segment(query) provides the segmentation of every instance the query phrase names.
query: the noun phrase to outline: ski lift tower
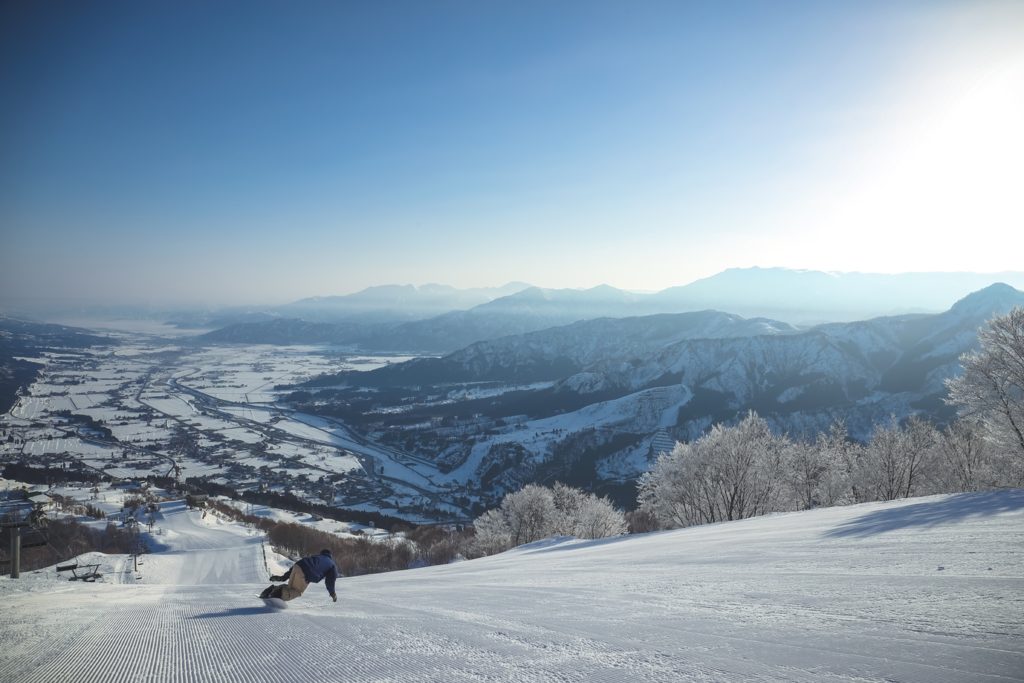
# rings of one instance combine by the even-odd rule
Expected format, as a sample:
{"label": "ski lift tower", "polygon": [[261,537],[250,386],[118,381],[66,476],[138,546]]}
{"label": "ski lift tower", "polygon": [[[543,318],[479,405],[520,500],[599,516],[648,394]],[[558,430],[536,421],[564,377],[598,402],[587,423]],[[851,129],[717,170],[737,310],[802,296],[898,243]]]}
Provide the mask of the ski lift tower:
{"label": "ski lift tower", "polygon": [[138,573],[138,557],[141,551],[141,543],[138,520],[134,517],[129,517],[125,523],[133,537],[132,550],[131,554],[133,559],[133,564],[134,572]]}
{"label": "ski lift tower", "polygon": [[10,558],[11,570],[10,575],[12,579],[20,578],[20,569],[21,549],[44,546],[47,542],[45,531],[46,519],[42,506],[49,500],[44,497],[18,498],[7,498],[0,500],[0,527],[10,534]]}

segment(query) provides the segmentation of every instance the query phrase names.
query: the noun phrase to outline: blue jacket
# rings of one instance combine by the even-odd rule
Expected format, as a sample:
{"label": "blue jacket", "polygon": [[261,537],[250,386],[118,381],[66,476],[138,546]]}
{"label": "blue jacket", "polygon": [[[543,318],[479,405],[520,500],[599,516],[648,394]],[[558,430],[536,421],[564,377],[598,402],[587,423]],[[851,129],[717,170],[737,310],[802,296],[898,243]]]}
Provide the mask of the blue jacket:
{"label": "blue jacket", "polygon": [[301,569],[308,583],[317,583],[326,578],[325,585],[329,593],[333,595],[335,592],[335,582],[339,575],[337,568],[332,558],[329,554],[321,553],[321,554],[300,559],[295,565]]}

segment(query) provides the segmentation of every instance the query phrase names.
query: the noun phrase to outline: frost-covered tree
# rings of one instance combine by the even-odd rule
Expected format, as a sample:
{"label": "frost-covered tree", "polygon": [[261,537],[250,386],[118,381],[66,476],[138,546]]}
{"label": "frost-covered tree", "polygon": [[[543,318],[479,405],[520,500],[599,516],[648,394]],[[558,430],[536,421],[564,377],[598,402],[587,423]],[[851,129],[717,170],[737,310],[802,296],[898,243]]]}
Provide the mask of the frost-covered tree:
{"label": "frost-covered tree", "polygon": [[511,530],[501,511],[492,509],[487,511],[475,519],[473,525],[475,534],[471,549],[475,554],[484,555],[489,555],[502,552],[512,547]]}
{"label": "frost-covered tree", "polygon": [[979,420],[984,425],[986,434],[996,447],[1014,455],[1018,463],[1024,460],[1024,308],[1017,307],[1004,316],[994,318],[978,333],[980,349],[960,356],[963,372],[960,376],[947,381],[950,403],[957,406],[961,415]]}
{"label": "frost-covered tree", "polygon": [[936,448],[939,434],[933,424],[915,415],[908,419],[901,434],[903,455],[905,459],[905,483],[902,496],[907,497],[932,493],[930,483],[934,478],[936,463]]}
{"label": "frost-covered tree", "polygon": [[801,509],[809,509],[821,504],[820,490],[822,482],[830,472],[830,463],[825,459],[826,453],[817,443],[795,443],[791,447],[786,476],[793,493],[797,507]]}
{"label": "frost-covered tree", "polygon": [[520,490],[506,495],[501,504],[500,510],[510,530],[512,546],[516,546],[545,538],[556,532],[558,513],[554,503],[554,497],[551,490],[545,487],[533,484],[529,484]]}
{"label": "frost-covered tree", "polygon": [[556,483],[551,489],[555,509],[557,513],[555,518],[552,522],[552,532],[559,535],[576,536],[576,521],[585,503],[588,494],[577,488],[571,487],[561,483]]}
{"label": "frost-covered tree", "polygon": [[913,415],[902,428],[894,416],[889,424],[877,426],[858,463],[857,481],[870,495],[869,500],[892,500],[922,493],[922,485],[927,480],[928,468],[932,464],[935,450],[936,436],[934,426]]}
{"label": "frost-covered tree", "polygon": [[662,526],[673,527],[744,518],[784,508],[782,481],[790,448],[789,439],[773,435],[766,421],[751,412],[734,427],[717,424],[704,436],[692,443],[678,444],[672,453],[660,456],[651,471],[642,476],[639,485],[639,500],[642,508],[654,514]]}
{"label": "frost-covered tree", "polygon": [[621,510],[617,509],[607,497],[598,497],[591,494],[587,494],[576,509],[572,535],[582,539],[597,539],[620,535],[626,533],[627,529],[626,520]]}
{"label": "frost-covered tree", "polygon": [[888,425],[880,425],[876,426],[862,456],[859,460],[856,475],[856,481],[866,491],[870,492],[867,500],[892,500],[900,497],[903,485],[902,459],[900,453],[899,436],[900,426],[894,417]]}
{"label": "frost-covered tree", "polygon": [[993,476],[988,460],[989,449],[978,426],[966,420],[961,419],[949,425],[941,432],[937,441],[937,449],[941,466],[940,476],[943,481],[943,489],[949,491],[975,491],[988,487],[992,482]]}
{"label": "frost-covered tree", "polygon": [[498,509],[488,511],[474,521],[475,537],[473,552],[484,555],[492,554],[554,535],[570,535],[578,538],[595,539],[626,533],[625,516],[607,499],[559,483],[550,488],[531,484],[516,492],[506,495]]}
{"label": "frost-covered tree", "polygon": [[518,543],[525,543],[552,535],[563,535],[586,539],[602,538],[625,533],[626,527],[624,515],[609,500],[557,482],[551,489],[536,485],[529,485],[517,493],[507,496],[500,507],[513,533],[513,541],[516,541],[516,528],[524,528]]}
{"label": "frost-covered tree", "polygon": [[851,501],[851,472],[855,458],[855,445],[849,441],[845,426],[841,421],[832,425],[828,432],[819,433],[813,442],[795,442],[790,445],[789,456],[786,460],[786,479],[794,497],[795,506],[801,510],[821,506],[831,506]]}
{"label": "frost-covered tree", "polygon": [[638,482],[638,502],[641,510],[653,516],[662,528],[678,528],[711,521],[705,511],[710,509],[710,488],[705,473],[708,464],[698,460],[696,447],[690,443],[678,443],[670,453],[661,453],[649,471],[642,474]]}
{"label": "frost-covered tree", "polygon": [[852,470],[852,464],[856,457],[858,448],[849,438],[845,423],[841,420],[832,424],[827,432],[820,433],[815,440],[815,447],[820,453],[819,458],[826,468],[819,480],[816,491],[818,505],[831,506],[848,503],[854,501],[850,474]]}

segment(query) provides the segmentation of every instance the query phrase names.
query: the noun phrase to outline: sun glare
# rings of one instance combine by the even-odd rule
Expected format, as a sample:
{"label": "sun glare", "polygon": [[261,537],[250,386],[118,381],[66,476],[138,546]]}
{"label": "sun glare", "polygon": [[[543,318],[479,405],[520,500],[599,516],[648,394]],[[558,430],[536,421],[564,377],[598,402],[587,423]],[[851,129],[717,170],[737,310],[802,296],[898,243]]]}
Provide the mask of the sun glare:
{"label": "sun glare", "polygon": [[909,190],[909,198],[920,204],[926,215],[931,214],[948,237],[954,237],[962,230],[982,226],[1010,228],[1021,225],[1021,189],[1024,185],[1024,167],[1021,163],[1024,143],[1024,55],[1011,63],[1001,65],[987,74],[928,129],[923,134],[917,146],[910,150],[903,174],[894,185],[895,190],[901,184]]}
{"label": "sun glare", "polygon": [[[937,87],[926,88],[930,94],[912,98],[878,131],[870,137],[852,172],[839,179],[815,203],[819,210],[806,222],[818,230],[816,250],[824,239],[843,240],[844,250],[837,258],[850,262],[874,262],[877,270],[893,272],[924,269],[984,270],[1019,268],[1019,248],[1024,246],[1024,198],[1024,51],[983,68],[950,75]],[[997,238],[1003,246],[1002,255],[993,261],[992,244]]]}

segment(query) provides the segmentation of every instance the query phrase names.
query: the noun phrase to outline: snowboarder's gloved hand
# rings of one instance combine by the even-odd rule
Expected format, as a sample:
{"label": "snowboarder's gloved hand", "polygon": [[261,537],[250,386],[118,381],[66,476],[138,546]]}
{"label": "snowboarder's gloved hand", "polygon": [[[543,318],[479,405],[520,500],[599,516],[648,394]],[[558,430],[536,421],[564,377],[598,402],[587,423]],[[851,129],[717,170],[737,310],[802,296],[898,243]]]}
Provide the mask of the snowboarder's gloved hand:
{"label": "snowboarder's gloved hand", "polygon": [[271,581],[283,581],[285,577],[277,575],[272,575],[270,578]]}
{"label": "snowboarder's gloved hand", "polygon": [[333,601],[336,602],[337,602],[337,597],[335,593],[331,593],[330,595]]}

